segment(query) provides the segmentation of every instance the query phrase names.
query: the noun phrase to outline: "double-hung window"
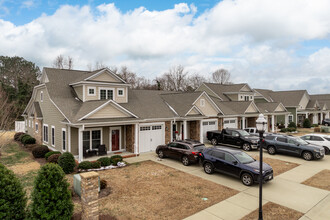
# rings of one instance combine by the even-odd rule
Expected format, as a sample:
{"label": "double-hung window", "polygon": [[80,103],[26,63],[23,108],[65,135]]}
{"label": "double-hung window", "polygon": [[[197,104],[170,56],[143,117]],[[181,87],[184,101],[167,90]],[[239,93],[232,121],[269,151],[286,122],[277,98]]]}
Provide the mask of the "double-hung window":
{"label": "double-hung window", "polygon": [[100,89],[100,99],[102,100],[109,99],[114,100],[114,89],[107,89],[103,88],[105,89]]}
{"label": "double-hung window", "polygon": [[98,148],[98,147],[101,143],[101,136],[102,138],[101,130],[86,130],[88,131],[83,131],[83,147],[84,151],[88,150],[89,149]]}
{"label": "double-hung window", "polygon": [[55,146],[55,127],[53,126],[51,126],[51,145],[54,146]]}
{"label": "double-hung window", "polygon": [[43,141],[47,143],[48,143],[48,125],[45,124],[43,127]]}
{"label": "double-hung window", "polygon": [[63,151],[66,151],[66,129],[64,128],[62,128],[62,147]]}

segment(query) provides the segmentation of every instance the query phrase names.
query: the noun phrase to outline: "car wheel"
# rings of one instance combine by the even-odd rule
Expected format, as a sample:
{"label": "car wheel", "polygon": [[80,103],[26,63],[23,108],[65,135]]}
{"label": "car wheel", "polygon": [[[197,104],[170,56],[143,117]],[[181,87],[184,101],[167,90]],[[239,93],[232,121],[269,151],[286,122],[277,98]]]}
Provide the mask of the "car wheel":
{"label": "car wheel", "polygon": [[205,173],[210,174],[212,174],[214,171],[214,169],[212,164],[207,162],[207,163],[204,164],[204,169]]}
{"label": "car wheel", "polygon": [[313,156],[311,152],[306,151],[302,153],[304,154],[302,156],[304,157],[302,158],[308,161],[312,160],[313,158]]}
{"label": "car wheel", "polygon": [[328,155],[329,153],[329,148],[324,146],[325,154]]}
{"label": "car wheel", "polygon": [[217,145],[217,139],[215,138],[214,137],[211,141],[212,146],[213,145]]}
{"label": "car wheel", "polygon": [[267,149],[267,150],[270,155],[274,155],[276,152],[276,151],[275,147],[271,146],[270,145]]}
{"label": "car wheel", "polygon": [[183,156],[181,160],[183,165],[186,166],[190,165],[189,164],[189,160],[187,156]]}
{"label": "car wheel", "polygon": [[159,150],[158,153],[158,157],[160,158],[164,158],[164,154],[162,150]]}
{"label": "car wheel", "polygon": [[248,173],[243,173],[241,177],[241,180],[243,184],[247,186],[251,186],[253,183],[254,182],[252,176]]}
{"label": "car wheel", "polygon": [[249,143],[244,143],[242,147],[243,150],[246,151],[250,151],[251,149],[251,147]]}

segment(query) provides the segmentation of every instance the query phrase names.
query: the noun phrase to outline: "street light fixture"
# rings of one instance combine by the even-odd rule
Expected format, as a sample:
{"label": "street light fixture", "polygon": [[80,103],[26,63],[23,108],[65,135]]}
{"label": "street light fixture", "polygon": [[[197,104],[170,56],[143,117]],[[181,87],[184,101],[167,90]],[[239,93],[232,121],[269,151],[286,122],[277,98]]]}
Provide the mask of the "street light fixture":
{"label": "street light fixture", "polygon": [[259,133],[259,140],[260,138],[259,144],[260,156],[259,161],[260,159],[259,172],[259,218],[257,219],[262,220],[263,220],[262,207],[262,194],[263,176],[263,149],[261,145],[263,140],[263,134],[265,131],[267,127],[267,122],[265,119],[263,114],[260,114],[257,120],[256,121],[256,127]]}

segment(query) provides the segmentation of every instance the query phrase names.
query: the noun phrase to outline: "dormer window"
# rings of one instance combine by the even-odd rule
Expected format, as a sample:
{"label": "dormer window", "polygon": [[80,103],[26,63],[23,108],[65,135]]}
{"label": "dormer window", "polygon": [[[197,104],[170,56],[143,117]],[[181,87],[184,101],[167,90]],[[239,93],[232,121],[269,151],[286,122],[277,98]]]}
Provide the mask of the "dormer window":
{"label": "dormer window", "polygon": [[205,99],[201,99],[200,102],[200,106],[203,107],[205,106]]}
{"label": "dormer window", "polygon": [[94,87],[88,87],[88,96],[95,96],[96,94],[95,90],[97,89]]}
{"label": "dormer window", "polygon": [[100,90],[100,99],[102,100],[109,99],[114,100],[114,89],[103,88],[101,89]]}
{"label": "dormer window", "polygon": [[118,96],[124,96],[124,89],[118,89]]}

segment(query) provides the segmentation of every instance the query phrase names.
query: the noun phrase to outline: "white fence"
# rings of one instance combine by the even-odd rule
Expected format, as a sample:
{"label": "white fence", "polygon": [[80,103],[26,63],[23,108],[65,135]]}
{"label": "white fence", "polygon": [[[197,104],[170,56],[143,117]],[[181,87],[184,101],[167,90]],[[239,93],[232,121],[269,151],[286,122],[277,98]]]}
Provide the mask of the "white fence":
{"label": "white fence", "polygon": [[25,132],[25,122],[23,121],[15,121],[15,132]]}

